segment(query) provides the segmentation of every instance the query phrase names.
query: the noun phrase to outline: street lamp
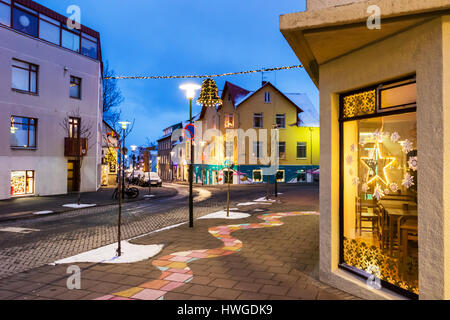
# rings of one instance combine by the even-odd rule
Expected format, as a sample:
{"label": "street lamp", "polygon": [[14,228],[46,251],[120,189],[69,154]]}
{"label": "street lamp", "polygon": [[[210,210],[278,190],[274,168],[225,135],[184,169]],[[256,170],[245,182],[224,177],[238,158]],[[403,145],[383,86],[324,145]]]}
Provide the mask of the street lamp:
{"label": "street lamp", "polygon": [[125,146],[125,139],[127,126],[131,123],[126,121],[120,121],[122,122],[117,122],[121,125],[122,129],[122,147],[121,154],[123,155],[122,158],[121,169],[122,171],[120,176],[122,180],[121,182],[119,178],[119,182],[118,188],[119,202],[119,206],[118,227],[118,244],[117,255],[121,257],[121,224],[122,206],[122,202],[125,184],[124,186],[124,170]]}
{"label": "street lamp", "polygon": [[[193,135],[190,140],[190,153],[191,153],[189,169],[189,227],[193,229],[193,166],[194,158]],[[180,86],[180,89],[185,91],[187,99],[189,100],[190,110],[189,124],[193,124],[192,113],[192,102],[195,96],[197,90],[201,89],[201,86],[194,84],[185,84]]]}

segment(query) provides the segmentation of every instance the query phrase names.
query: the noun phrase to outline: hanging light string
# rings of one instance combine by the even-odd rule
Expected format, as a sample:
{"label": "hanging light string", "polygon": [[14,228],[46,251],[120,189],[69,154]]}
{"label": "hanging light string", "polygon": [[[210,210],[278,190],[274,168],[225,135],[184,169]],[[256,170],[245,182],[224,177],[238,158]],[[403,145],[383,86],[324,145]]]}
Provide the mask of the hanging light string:
{"label": "hanging light string", "polygon": [[303,68],[303,65],[296,65],[292,66],[288,66],[271,68],[267,68],[256,70],[252,70],[246,71],[225,73],[221,74],[207,75],[183,75],[161,76],[123,76],[105,77],[106,80],[113,79],[121,80],[130,79],[142,79],[146,80],[153,79],[192,79],[213,78],[240,75],[256,73],[276,71]]}

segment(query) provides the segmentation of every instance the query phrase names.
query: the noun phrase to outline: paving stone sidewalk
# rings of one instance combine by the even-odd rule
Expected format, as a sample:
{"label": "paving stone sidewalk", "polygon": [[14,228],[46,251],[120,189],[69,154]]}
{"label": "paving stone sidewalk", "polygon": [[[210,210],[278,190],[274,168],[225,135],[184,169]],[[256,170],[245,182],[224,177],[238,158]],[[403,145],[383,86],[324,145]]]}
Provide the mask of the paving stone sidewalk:
{"label": "paving stone sidewalk", "polygon": [[[209,259],[201,259],[188,263],[193,275],[192,280],[177,287],[164,295],[164,300],[195,300],[218,299],[224,300],[327,299],[355,299],[355,297],[321,283],[318,279],[319,255],[319,216],[308,215],[281,218],[283,225],[259,229],[235,230],[231,235],[243,243],[242,250],[233,254]],[[212,219],[196,220],[194,229],[189,229],[187,225],[153,234],[133,240],[133,244],[165,244],[163,251],[152,259],[131,264],[77,264],[81,269],[81,290],[68,290],[66,284],[68,276],[67,265],[41,267],[0,280],[0,299],[18,299],[22,300],[35,299],[94,299],[131,289],[159,278],[162,272],[151,264],[155,260],[172,253],[200,249],[213,249],[223,247],[223,243],[207,232],[211,227],[250,223],[259,223],[264,222],[257,217],[265,212],[255,212],[251,217],[239,220]],[[266,212],[279,212],[289,210],[296,206],[297,211],[314,209],[308,202],[302,203],[303,208],[299,207],[300,203],[295,203],[295,197],[281,196],[282,203],[267,207]],[[148,288],[150,293],[157,289]]]}

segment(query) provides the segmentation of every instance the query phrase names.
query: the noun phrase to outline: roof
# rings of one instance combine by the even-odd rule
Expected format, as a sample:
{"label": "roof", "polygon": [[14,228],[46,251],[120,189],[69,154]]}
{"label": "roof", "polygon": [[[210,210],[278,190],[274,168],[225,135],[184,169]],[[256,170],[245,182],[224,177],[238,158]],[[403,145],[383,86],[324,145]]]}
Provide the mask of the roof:
{"label": "roof", "polygon": [[234,105],[237,106],[242,99],[246,97],[252,93],[252,92],[238,86],[227,81],[226,80],[222,94],[222,100],[225,100],[225,93],[228,88],[228,92]]}
{"label": "roof", "polygon": [[303,110],[299,115],[299,121],[298,126],[305,127],[320,127],[320,114],[318,108],[314,106],[306,93],[287,93],[286,96]]}
{"label": "roof", "polygon": [[102,120],[105,125],[115,133],[115,134],[120,136],[114,128],[107,122],[103,119],[104,120]]}

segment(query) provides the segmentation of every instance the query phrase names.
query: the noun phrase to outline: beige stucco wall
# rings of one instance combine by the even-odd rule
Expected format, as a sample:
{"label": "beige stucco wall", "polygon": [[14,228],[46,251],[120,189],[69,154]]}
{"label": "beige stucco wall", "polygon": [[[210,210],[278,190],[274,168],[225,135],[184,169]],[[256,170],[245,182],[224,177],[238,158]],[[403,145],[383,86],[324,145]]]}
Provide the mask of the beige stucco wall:
{"label": "beige stucco wall", "polygon": [[[60,124],[68,115],[78,110],[84,124],[90,124],[92,131],[92,137],[89,141],[88,156],[84,159],[81,171],[81,191],[96,191],[100,185],[101,135],[102,108],[100,103],[101,95],[101,73],[100,62],[82,55],[17,32],[6,27],[0,26],[0,188],[0,199],[10,198],[10,187],[11,171],[18,170],[35,170],[35,195],[42,195],[67,194],[67,162],[68,158],[64,157],[64,138],[68,135]],[[15,150],[10,147],[10,119],[11,115],[34,118],[38,118],[37,137],[37,150]],[[39,90],[38,95],[23,94],[12,90],[12,58],[39,65],[38,86]],[[69,98],[70,75],[82,78],[81,100]]]}
{"label": "beige stucco wall", "polygon": [[339,108],[338,97],[340,93],[415,73],[417,74],[418,97],[417,102],[419,170],[418,174],[419,244],[419,283],[421,299],[450,299],[450,293],[450,239],[448,211],[450,203],[449,185],[450,165],[447,160],[450,152],[450,132],[448,126],[450,118],[450,17],[446,16],[415,27],[409,30],[320,66],[321,141],[320,226],[320,280],[364,298],[400,298],[385,291],[368,290],[364,282],[338,269],[339,257],[339,125],[338,118]]}

